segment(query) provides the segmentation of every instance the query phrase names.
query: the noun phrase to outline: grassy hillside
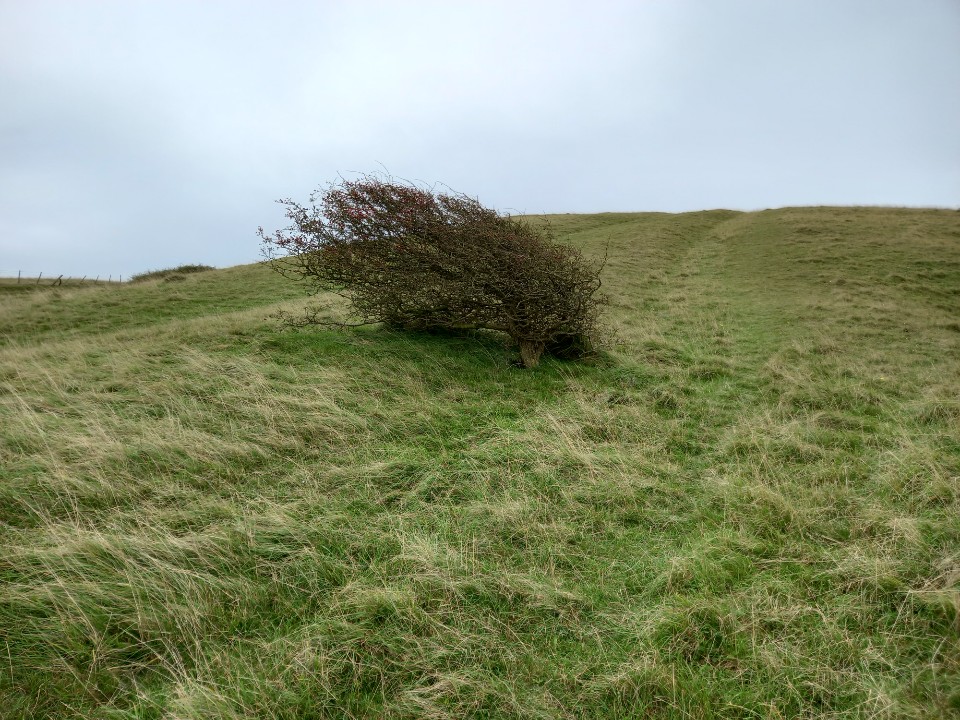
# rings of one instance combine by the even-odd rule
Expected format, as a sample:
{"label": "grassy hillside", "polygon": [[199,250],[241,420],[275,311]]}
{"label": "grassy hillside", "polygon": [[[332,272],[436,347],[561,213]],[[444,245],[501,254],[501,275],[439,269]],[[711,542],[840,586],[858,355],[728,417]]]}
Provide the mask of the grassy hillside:
{"label": "grassy hillside", "polygon": [[511,352],[489,339],[412,336],[380,330],[280,332],[268,315],[303,303],[297,288],[258,265],[123,286],[0,295],[0,716],[15,718],[938,718],[957,717],[960,703],[960,212],[814,208],[742,213],[564,215],[551,218],[561,237],[597,255],[610,246],[605,278],[619,344],[593,365],[547,361],[533,372],[510,367]]}

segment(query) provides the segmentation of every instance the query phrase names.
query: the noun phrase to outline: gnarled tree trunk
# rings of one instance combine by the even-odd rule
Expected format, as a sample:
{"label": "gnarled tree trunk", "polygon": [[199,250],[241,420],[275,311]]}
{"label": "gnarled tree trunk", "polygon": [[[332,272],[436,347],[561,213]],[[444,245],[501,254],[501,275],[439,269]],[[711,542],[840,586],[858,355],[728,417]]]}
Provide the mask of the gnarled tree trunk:
{"label": "gnarled tree trunk", "polygon": [[545,346],[544,342],[540,341],[525,340],[521,340],[519,344],[521,357],[524,367],[529,368],[535,367],[539,364],[540,358],[543,353]]}

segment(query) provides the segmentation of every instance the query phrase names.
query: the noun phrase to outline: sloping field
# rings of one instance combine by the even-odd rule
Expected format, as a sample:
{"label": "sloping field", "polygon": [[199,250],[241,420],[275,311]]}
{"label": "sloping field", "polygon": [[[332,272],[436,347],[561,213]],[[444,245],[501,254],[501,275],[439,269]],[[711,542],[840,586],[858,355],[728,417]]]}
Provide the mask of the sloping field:
{"label": "sloping field", "polygon": [[609,258],[604,274],[618,344],[592,365],[547,361],[533,372],[511,368],[512,353],[492,339],[413,336],[380,330],[281,332],[269,314],[303,304],[299,289],[258,264],[132,285],[0,295],[0,716],[14,718],[949,718],[960,711],[960,212],[932,210],[811,208],[742,213],[564,215],[551,218],[562,239]]}

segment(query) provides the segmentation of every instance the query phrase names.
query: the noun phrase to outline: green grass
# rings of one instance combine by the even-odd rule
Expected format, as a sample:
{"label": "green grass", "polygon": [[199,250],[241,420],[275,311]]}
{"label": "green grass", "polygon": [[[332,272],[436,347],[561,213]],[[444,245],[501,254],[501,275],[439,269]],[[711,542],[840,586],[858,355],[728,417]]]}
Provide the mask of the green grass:
{"label": "green grass", "polygon": [[67,277],[22,277],[18,278],[10,277],[0,277],[0,301],[5,296],[12,294],[54,291],[61,291],[69,289],[103,286],[120,285],[119,281],[114,281],[110,279]]}
{"label": "green grass", "polygon": [[595,255],[610,247],[605,277],[618,344],[591,365],[547,361],[533,372],[512,368],[513,353],[492,339],[406,335],[381,330],[284,332],[268,316],[303,304],[300,291],[259,264],[191,275],[184,280],[0,296],[0,715],[13,718],[949,718],[960,709],[960,213],[930,210],[812,208],[743,213],[565,215],[550,218],[561,237]]}

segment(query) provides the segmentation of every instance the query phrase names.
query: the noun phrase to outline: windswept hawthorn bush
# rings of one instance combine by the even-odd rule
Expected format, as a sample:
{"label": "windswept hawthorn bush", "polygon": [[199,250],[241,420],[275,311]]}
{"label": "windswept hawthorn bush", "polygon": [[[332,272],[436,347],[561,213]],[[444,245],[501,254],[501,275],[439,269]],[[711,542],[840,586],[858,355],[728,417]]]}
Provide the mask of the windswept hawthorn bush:
{"label": "windswept hawthorn bush", "polygon": [[[306,282],[315,291],[333,291],[347,299],[360,324],[383,323],[402,329],[485,329],[503,332],[518,345],[524,366],[535,367],[544,352],[573,359],[590,351],[595,345],[599,314],[606,298],[599,294],[601,266],[585,259],[577,249],[556,243],[547,227],[534,226],[500,214],[463,194],[442,193],[366,175],[357,181],[340,181],[312,194],[308,207],[289,199],[281,200],[292,225],[270,235],[260,228],[265,254],[281,274]],[[323,320],[315,313],[300,319],[300,324],[339,324]]]}

